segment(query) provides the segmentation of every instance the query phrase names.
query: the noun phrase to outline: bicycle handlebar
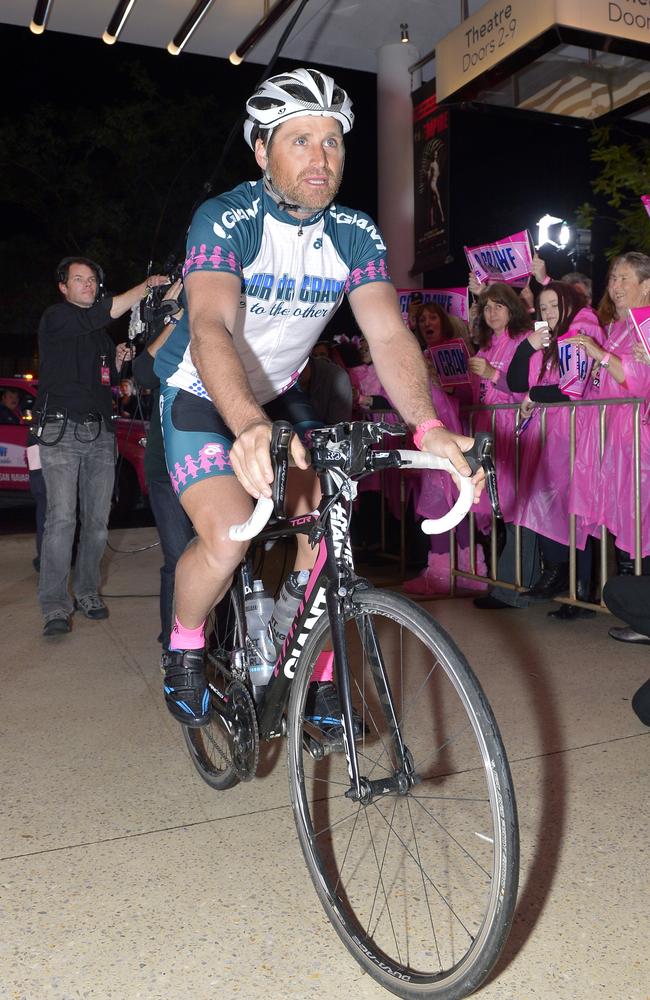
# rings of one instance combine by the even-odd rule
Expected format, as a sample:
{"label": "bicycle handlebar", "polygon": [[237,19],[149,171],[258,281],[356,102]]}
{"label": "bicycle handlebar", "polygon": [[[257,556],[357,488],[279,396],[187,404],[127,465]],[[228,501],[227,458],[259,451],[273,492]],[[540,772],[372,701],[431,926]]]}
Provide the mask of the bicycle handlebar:
{"label": "bicycle handlebar", "polygon": [[246,522],[236,525],[232,525],[229,529],[229,538],[234,541],[243,541],[252,539],[257,536],[266,525],[272,516],[274,508],[274,502],[272,498],[260,497],[257,501],[254,509],[251,515]]}
{"label": "bicycle handlebar", "polygon": [[[467,514],[473,502],[474,488],[469,477],[457,475],[460,485],[460,493],[454,505],[448,513],[437,519],[425,519],[421,525],[422,531],[427,534],[441,534],[456,526]],[[230,526],[229,536],[232,541],[243,541],[252,539],[263,529],[270,519],[274,510],[274,499],[262,497],[257,500],[255,508],[247,521],[241,524]],[[392,454],[398,458],[397,467],[410,466],[414,468],[445,471],[451,474],[456,472],[450,461],[427,452],[400,450],[395,450]]]}
{"label": "bicycle handlebar", "polygon": [[425,519],[421,524],[421,530],[426,534],[441,534],[457,526],[469,511],[473,503],[474,487],[470,478],[457,473],[449,459],[438,457],[426,452],[416,451],[406,451],[398,450],[402,464],[421,469],[432,469],[445,471],[451,474],[456,473],[460,489],[459,495],[453,507],[442,517],[435,519]]}

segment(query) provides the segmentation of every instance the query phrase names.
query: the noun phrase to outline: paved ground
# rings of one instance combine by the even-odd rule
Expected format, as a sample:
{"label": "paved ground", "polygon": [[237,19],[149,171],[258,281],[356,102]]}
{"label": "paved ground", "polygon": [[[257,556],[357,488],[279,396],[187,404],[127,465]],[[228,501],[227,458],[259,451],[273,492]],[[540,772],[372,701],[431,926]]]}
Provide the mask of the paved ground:
{"label": "paved ground", "polygon": [[[75,615],[73,633],[60,640],[42,640],[32,565],[34,537],[27,533],[4,536],[0,605],[5,636],[0,723],[4,765],[0,837],[0,894],[3,932],[0,947],[0,997],[4,1000],[255,1000],[349,997],[368,1000],[387,996],[350,959],[320,910],[300,854],[288,799],[284,747],[268,759],[261,778],[222,794],[211,791],[194,772],[177,728],[163,706],[156,639],[159,554],[154,528],[111,531],[104,586],[111,618],[97,624]],[[511,760],[519,804],[522,850],[521,886],[514,927],[498,970],[477,996],[491,1000],[649,1000],[648,867],[650,732],[631,711],[630,696],[649,675],[649,649],[616,644],[607,638],[608,617],[562,624],[548,622],[545,605],[527,611],[478,612],[467,597],[426,603],[457,640],[475,668],[495,710]]]}

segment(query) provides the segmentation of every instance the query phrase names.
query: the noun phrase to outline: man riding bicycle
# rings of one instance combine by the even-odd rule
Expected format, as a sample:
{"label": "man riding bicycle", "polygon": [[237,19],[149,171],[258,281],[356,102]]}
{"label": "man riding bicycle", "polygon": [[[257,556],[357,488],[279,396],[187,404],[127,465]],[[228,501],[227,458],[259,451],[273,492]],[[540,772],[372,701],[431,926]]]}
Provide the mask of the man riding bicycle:
{"label": "man riding bicycle", "polygon": [[[296,428],[290,451],[295,465],[287,494],[287,509],[296,514],[312,511],[318,504],[318,487],[299,434],[320,425],[297,381],[323,329],[347,293],[355,319],[366,338],[381,382],[404,420],[414,429],[416,446],[449,459],[461,475],[471,475],[462,453],[471,447],[473,439],[449,433],[436,418],[429,391],[427,371],[416,340],[404,324],[386,265],[386,246],[370,217],[335,203],[344,168],[344,138],[355,120],[349,96],[328,76],[314,69],[300,69],[268,78],[248,101],[244,134],[263,176],[201,204],[189,228],[184,275],[186,310],[155,362],[161,382],[162,421],[169,474],[198,536],[178,562],[176,572],[176,619],[168,652],[163,658],[165,699],[173,718],[190,727],[209,722],[209,699],[204,670],[204,624],[209,612],[225,593],[247,546],[229,539],[229,526],[245,521],[252,511],[252,498],[270,497],[273,476],[269,451],[272,420],[286,419]],[[313,719],[340,719],[340,708],[329,676],[314,684]],[[306,536],[299,534],[295,570],[311,568],[315,558]],[[484,473],[474,476],[477,498]]]}

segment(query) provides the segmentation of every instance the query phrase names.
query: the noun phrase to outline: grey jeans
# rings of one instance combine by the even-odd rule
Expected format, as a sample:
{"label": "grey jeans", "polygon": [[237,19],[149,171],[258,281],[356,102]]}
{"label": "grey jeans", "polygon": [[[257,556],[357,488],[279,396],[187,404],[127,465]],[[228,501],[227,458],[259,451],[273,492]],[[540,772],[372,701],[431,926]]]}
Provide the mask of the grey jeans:
{"label": "grey jeans", "polygon": [[[69,421],[59,442],[50,446],[40,445],[39,449],[47,497],[47,507],[41,555],[38,596],[45,621],[62,614],[70,614],[73,609],[73,601],[68,588],[68,582],[77,517],[77,502],[80,521],[79,543],[72,581],[73,594],[78,598],[98,593],[100,581],[100,564],[106,546],[110,508],[115,472],[115,438],[102,421],[100,435],[93,440],[97,424],[77,424]],[[63,422],[47,423],[44,433],[45,440],[55,441]]]}

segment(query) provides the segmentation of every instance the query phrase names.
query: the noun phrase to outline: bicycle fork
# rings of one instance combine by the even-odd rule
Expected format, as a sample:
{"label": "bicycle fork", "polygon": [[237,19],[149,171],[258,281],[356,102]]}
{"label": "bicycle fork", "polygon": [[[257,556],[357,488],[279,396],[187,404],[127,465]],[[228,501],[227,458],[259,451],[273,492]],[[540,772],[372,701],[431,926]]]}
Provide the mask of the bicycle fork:
{"label": "bicycle fork", "polygon": [[393,775],[374,780],[360,774],[356,742],[348,738],[348,734],[354,731],[350,673],[344,629],[344,608],[347,591],[344,585],[329,585],[326,596],[334,655],[336,678],[343,718],[344,748],[351,785],[344,796],[367,806],[377,797],[393,794],[406,795],[412,786],[420,781],[415,772],[412,757],[402,738],[388,676],[374,625],[369,616],[364,615],[359,625],[364,655],[368,661],[382,710],[388,724],[397,764]]}

